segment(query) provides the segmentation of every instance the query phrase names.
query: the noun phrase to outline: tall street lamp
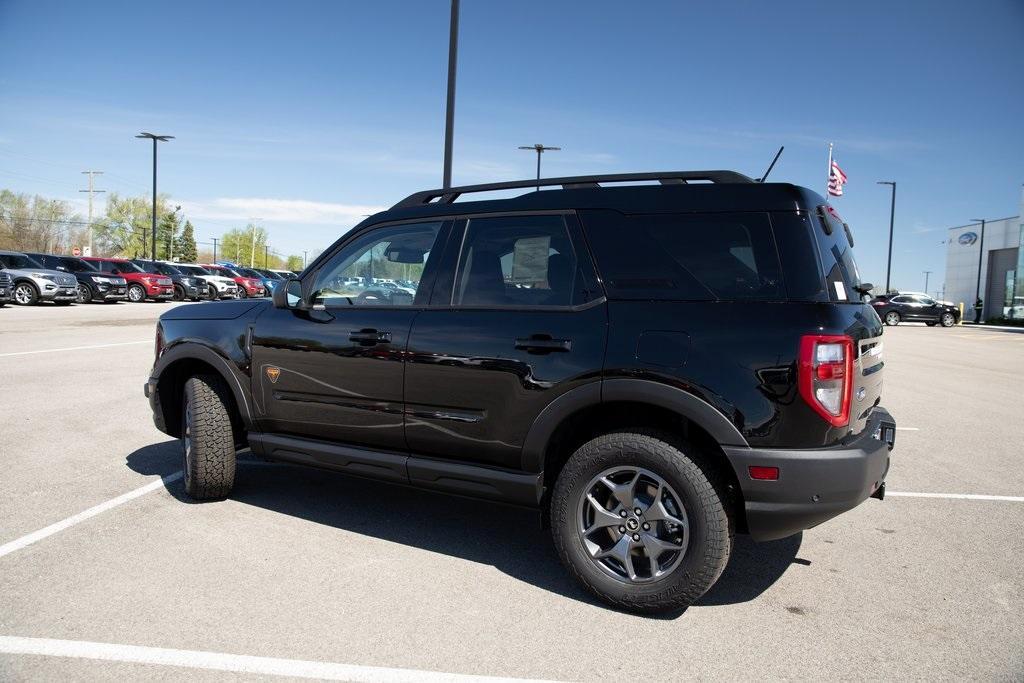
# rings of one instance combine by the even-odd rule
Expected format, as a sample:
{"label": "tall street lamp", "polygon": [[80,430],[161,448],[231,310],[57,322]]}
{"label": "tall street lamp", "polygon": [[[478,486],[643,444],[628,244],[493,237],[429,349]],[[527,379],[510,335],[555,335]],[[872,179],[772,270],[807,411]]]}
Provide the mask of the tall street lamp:
{"label": "tall street lamp", "polygon": [[925,282],[924,292],[927,296],[928,290],[929,276],[934,271],[923,271],[926,277]]}
{"label": "tall street lamp", "polygon": [[896,181],[877,181],[877,184],[887,185],[891,185],[891,197],[890,226],[887,265],[887,272],[886,276],[885,293],[889,293],[891,268],[892,251],[894,228],[894,216],[896,189]]}
{"label": "tall street lamp", "polygon": [[978,265],[976,285],[976,294],[974,307],[975,309],[975,323],[977,324],[981,322],[983,306],[980,296],[980,283],[981,279],[984,238],[986,219],[970,219],[980,223],[979,250]]}
{"label": "tall street lamp", "polygon": [[174,136],[166,135],[158,135],[147,132],[142,132],[134,137],[138,138],[151,139],[153,143],[153,169],[152,180],[153,184],[152,197],[152,227],[151,232],[152,260],[156,261],[156,247],[157,219],[156,215],[157,209],[157,143],[174,139]]}
{"label": "tall street lamp", "polygon": [[544,151],[560,151],[561,147],[545,146],[541,144],[535,144],[531,146],[521,146],[517,149],[536,151],[537,157],[537,169],[536,173],[537,185],[537,190],[540,191],[541,156]]}
{"label": "tall street lamp", "polygon": [[448,72],[444,150],[443,173],[443,189],[451,188],[455,93],[457,67],[457,55],[459,20],[459,0],[451,0]]}

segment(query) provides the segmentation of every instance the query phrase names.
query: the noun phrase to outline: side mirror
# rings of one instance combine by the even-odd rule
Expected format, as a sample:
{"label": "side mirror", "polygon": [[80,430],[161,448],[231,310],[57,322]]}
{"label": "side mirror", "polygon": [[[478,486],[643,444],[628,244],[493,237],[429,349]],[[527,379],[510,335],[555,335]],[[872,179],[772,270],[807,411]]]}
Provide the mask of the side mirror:
{"label": "side mirror", "polygon": [[278,286],[274,287],[272,293],[272,300],[275,308],[286,309],[300,308],[300,304],[302,300],[301,282],[297,279],[283,282]]}

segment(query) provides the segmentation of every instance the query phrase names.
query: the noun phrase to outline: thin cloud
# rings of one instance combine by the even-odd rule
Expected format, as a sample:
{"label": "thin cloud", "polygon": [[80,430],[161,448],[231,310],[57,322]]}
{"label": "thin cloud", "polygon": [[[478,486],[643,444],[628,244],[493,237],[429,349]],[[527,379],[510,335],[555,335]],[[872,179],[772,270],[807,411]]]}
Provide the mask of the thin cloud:
{"label": "thin cloud", "polygon": [[200,219],[246,222],[255,217],[261,222],[272,223],[339,225],[349,225],[360,222],[366,214],[374,214],[387,208],[381,206],[332,203],[298,199],[263,198],[255,197],[223,197],[202,201],[184,201],[180,203],[186,215]]}

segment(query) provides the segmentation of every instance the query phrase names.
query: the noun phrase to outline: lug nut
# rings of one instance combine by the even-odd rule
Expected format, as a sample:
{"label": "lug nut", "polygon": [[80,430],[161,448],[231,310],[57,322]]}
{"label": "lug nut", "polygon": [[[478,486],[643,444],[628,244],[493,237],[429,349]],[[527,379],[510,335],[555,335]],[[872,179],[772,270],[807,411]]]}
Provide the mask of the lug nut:
{"label": "lug nut", "polygon": [[637,534],[633,534],[632,538],[634,541],[638,541],[640,540],[640,536]]}
{"label": "lug nut", "polygon": [[641,515],[642,514],[642,510],[638,507],[634,509],[634,513],[637,515]]}
{"label": "lug nut", "polygon": [[646,530],[650,530],[650,524],[645,522],[643,525],[643,529]]}
{"label": "lug nut", "polygon": [[626,530],[625,526],[619,526],[618,529],[620,533],[625,533],[626,531]]}
{"label": "lug nut", "polygon": [[624,518],[625,517],[627,516],[627,512],[624,510],[620,510],[620,516]]}

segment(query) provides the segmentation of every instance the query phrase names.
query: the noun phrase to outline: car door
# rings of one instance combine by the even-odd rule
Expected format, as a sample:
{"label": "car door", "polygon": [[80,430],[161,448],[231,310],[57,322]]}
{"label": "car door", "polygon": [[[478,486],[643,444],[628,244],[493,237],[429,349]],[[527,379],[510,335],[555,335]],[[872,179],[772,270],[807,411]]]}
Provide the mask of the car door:
{"label": "car door", "polygon": [[902,295],[891,298],[891,303],[894,310],[900,315],[900,319],[904,321],[914,321],[918,320],[919,312],[919,306],[915,305],[911,297],[907,295]]}
{"label": "car door", "polygon": [[912,297],[916,306],[917,319],[926,322],[938,322],[940,317],[941,308],[932,298],[918,295]]}
{"label": "car door", "polygon": [[538,414],[556,398],[581,385],[598,381],[603,361],[607,323],[605,305],[575,217],[572,213],[470,218],[456,225],[433,290],[431,305],[413,321],[405,376],[406,438],[413,455],[509,468],[520,468],[524,441]]}
{"label": "car door", "polygon": [[404,357],[411,323],[417,312],[417,295],[428,296],[428,291],[395,295],[373,287],[355,287],[345,284],[355,274],[369,279],[404,274],[420,284],[435,242],[445,224],[440,220],[383,227],[361,232],[345,242],[317,268],[305,273],[301,285],[306,305],[296,308],[270,308],[258,317],[251,332],[253,393],[260,425],[264,431],[326,440],[355,446],[404,451],[406,447],[403,430],[403,385]]}

